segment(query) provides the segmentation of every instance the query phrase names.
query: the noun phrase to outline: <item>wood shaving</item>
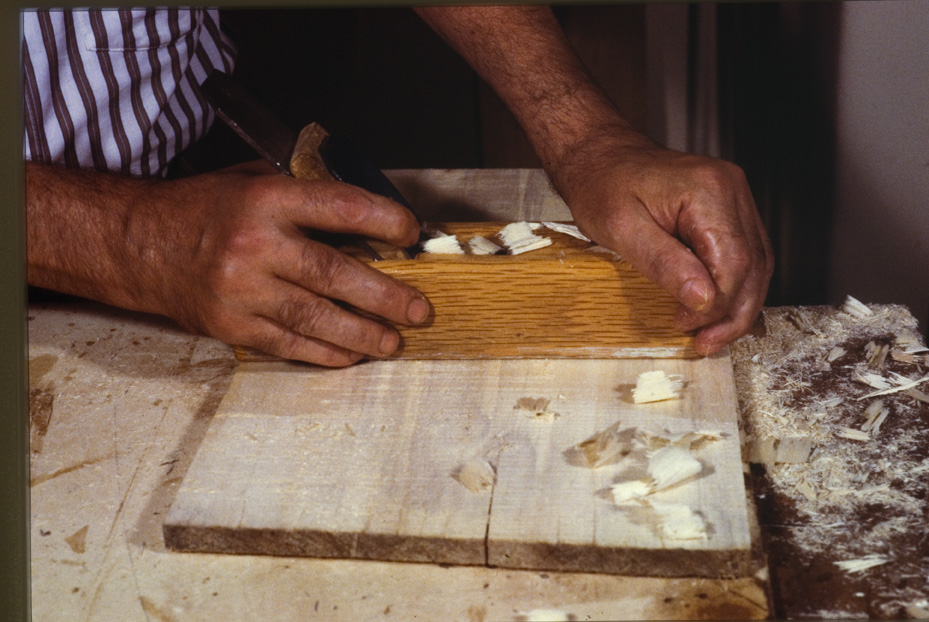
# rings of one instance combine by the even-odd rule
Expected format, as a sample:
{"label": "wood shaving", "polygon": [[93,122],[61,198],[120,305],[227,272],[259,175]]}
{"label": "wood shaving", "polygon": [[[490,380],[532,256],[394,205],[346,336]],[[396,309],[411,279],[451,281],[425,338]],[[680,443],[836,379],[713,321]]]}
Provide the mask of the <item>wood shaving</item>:
{"label": "wood shaving", "polygon": [[678,375],[668,375],[662,370],[643,372],[638,377],[633,393],[633,399],[636,404],[655,402],[678,398],[683,387],[683,377]]}
{"label": "wood shaving", "polygon": [[676,446],[667,446],[649,456],[646,468],[647,477],[643,479],[622,480],[616,483],[611,487],[611,495],[615,505],[621,505],[630,501],[642,499],[660,491],[668,489],[697,476],[703,469],[703,464],[693,456],[689,450]]}
{"label": "wood shaving", "polygon": [[503,251],[503,248],[483,236],[474,236],[469,240],[468,245],[470,251],[472,255],[494,255]]}
{"label": "wood shaving", "polygon": [[872,310],[866,305],[853,297],[849,295],[842,306],[842,311],[857,319],[863,319],[873,316]]}
{"label": "wood shaving", "polygon": [[721,440],[726,436],[717,431],[702,430],[680,433],[643,431],[635,427],[623,428],[621,419],[603,430],[592,435],[564,452],[565,458],[570,464],[591,468],[598,468],[616,464],[634,452],[652,455],[667,447],[675,447],[692,452],[697,451],[710,442]]}
{"label": "wood shaving", "polygon": [[657,523],[660,537],[669,540],[707,540],[707,526],[703,517],[686,504],[664,502],[649,500],[648,504],[654,511],[658,518]]}
{"label": "wood shaving", "polygon": [[846,350],[837,346],[831,349],[826,359],[830,364],[843,356],[848,353]]}
{"label": "wood shaving", "polygon": [[497,237],[512,256],[546,247],[552,244],[551,238],[545,238],[537,235],[532,232],[542,226],[538,223],[520,222],[515,222],[506,226],[498,232]]}
{"label": "wood shaving", "polygon": [[562,233],[586,242],[592,242],[589,238],[580,232],[577,226],[557,222],[543,221],[541,224],[547,228],[557,232]]}
{"label": "wood shaving", "polygon": [[870,435],[863,431],[851,428],[843,427],[836,432],[837,437],[858,441],[870,441]]}
{"label": "wood shaving", "polygon": [[882,368],[890,351],[890,346],[887,344],[880,345],[871,340],[865,347],[865,353],[867,357],[867,363],[869,368],[876,369]]}
{"label": "wood shaving", "polygon": [[681,483],[699,474],[704,467],[692,454],[689,450],[676,446],[670,446],[661,449],[650,456],[648,462],[647,471],[653,490],[658,491],[666,489]]}
{"label": "wood shaving", "polygon": [[577,619],[574,615],[560,609],[544,608],[540,608],[521,613],[516,616],[516,619],[521,622],[571,622]]}
{"label": "wood shaving", "polygon": [[836,566],[845,571],[851,573],[859,573],[874,567],[888,563],[890,560],[885,557],[878,555],[871,555],[862,558],[849,560],[838,561],[834,562]]}
{"label": "wood shaving", "polygon": [[465,251],[461,246],[456,236],[447,234],[440,232],[436,232],[435,237],[425,241],[422,246],[424,252],[435,254],[445,254],[464,255]]}
{"label": "wood shaving", "polygon": [[[901,376],[897,375],[893,380],[896,384],[896,386],[887,386],[878,391],[856,398],[858,401],[884,395],[888,395],[892,393],[903,392],[912,389],[921,384],[929,380],[929,375],[916,380],[910,380]],[[885,384],[890,385],[890,381]]]}
{"label": "wood shaving", "polygon": [[814,326],[806,312],[802,308],[796,307],[798,308],[792,308],[789,313],[789,317],[794,324],[802,331],[807,333],[816,334],[820,332],[818,328]]}
{"label": "wood shaving", "polygon": [[929,599],[922,598],[906,605],[905,609],[905,613],[908,618],[923,620],[929,620]]}
{"label": "wood shaving", "polygon": [[591,436],[565,451],[565,458],[570,464],[592,468],[598,468],[609,465],[615,464],[637,449],[645,447],[647,440],[646,436],[635,427],[627,428],[622,428],[622,422],[618,421],[607,428]]}

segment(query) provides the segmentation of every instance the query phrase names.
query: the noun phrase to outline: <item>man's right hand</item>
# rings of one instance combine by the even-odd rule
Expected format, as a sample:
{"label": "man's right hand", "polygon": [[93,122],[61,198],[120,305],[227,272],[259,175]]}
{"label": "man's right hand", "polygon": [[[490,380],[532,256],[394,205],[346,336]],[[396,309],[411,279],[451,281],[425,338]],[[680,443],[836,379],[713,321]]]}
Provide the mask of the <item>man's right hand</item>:
{"label": "man's right hand", "polygon": [[337,182],[299,180],[279,175],[261,161],[174,181],[148,181],[33,164],[27,166],[29,284],[96,299],[120,307],[166,315],[188,330],[287,358],[331,366],[345,366],[367,356],[387,356],[399,346],[399,336],[395,328],[352,312],[342,302],[395,323],[413,325],[425,321],[430,307],[421,293],[306,235],[305,230],[358,234],[406,247],[417,240],[418,227],[414,216],[402,206],[374,194]]}

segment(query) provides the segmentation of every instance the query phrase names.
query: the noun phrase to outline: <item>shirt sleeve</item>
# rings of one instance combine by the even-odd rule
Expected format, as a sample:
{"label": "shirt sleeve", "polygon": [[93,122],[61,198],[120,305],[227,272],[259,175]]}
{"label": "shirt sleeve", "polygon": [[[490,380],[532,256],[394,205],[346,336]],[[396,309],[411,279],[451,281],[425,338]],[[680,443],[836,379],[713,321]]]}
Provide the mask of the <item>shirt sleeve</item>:
{"label": "shirt sleeve", "polygon": [[215,118],[199,87],[213,68],[232,72],[236,48],[221,30],[218,9],[121,9],[117,10],[44,10],[23,12],[24,156],[27,160],[149,177],[164,175],[172,159],[205,133]]}

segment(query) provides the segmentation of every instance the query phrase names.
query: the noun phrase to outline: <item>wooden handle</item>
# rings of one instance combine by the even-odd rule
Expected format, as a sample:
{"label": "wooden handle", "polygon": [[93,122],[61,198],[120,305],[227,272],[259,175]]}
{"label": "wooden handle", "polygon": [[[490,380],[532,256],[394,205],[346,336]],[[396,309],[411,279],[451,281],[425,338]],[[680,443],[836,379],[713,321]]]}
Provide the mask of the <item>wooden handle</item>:
{"label": "wooden handle", "polygon": [[296,178],[314,180],[333,180],[319,152],[319,147],[328,135],[327,131],[316,123],[311,123],[302,130],[299,136],[290,161],[291,174]]}

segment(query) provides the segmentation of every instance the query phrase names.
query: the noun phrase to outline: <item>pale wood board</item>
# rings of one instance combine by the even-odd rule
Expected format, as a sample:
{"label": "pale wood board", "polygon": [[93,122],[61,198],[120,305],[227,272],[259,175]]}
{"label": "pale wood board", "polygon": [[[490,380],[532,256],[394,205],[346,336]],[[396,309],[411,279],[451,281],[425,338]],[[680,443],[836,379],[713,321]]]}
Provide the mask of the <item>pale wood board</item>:
{"label": "pale wood board", "polygon": [[[415,561],[670,576],[736,576],[750,571],[750,541],[730,359],[726,356],[692,360],[564,360],[376,361],[337,371],[281,362],[241,365],[178,492],[164,525],[165,543],[176,550]],[[705,467],[700,479],[663,494],[697,509],[710,526],[707,540],[663,541],[643,517],[616,509],[602,493],[629,464],[592,470],[567,464],[563,451],[618,420],[652,432],[713,429],[726,435],[698,455]],[[683,375],[688,382],[681,400],[634,406],[629,393],[639,373],[655,369]],[[497,468],[497,485],[481,493],[470,492],[451,476],[462,463],[483,456]],[[559,414],[551,421],[540,420],[514,407],[524,397],[551,399],[549,409]]]}

